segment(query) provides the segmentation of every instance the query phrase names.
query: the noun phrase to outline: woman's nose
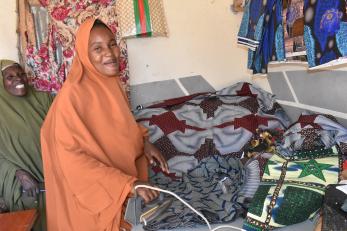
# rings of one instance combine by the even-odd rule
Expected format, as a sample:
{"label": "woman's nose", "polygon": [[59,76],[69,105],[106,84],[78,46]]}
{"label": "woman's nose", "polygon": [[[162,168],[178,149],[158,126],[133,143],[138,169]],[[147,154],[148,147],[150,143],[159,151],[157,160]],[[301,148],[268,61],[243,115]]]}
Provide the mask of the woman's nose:
{"label": "woman's nose", "polygon": [[114,51],[110,48],[107,48],[105,52],[105,55],[108,56],[114,55],[113,52]]}
{"label": "woman's nose", "polygon": [[19,75],[16,75],[16,79],[23,79],[25,77],[21,74],[17,74]]}

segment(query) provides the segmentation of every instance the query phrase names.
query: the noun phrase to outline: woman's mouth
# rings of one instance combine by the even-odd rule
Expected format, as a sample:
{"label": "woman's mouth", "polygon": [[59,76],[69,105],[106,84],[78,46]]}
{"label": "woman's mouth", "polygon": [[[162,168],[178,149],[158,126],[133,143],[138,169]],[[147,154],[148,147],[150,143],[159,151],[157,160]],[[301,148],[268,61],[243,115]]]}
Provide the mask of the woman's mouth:
{"label": "woman's mouth", "polygon": [[19,84],[14,87],[17,89],[21,89],[25,88],[25,85],[23,84]]}
{"label": "woman's mouth", "polygon": [[118,64],[117,60],[110,60],[108,61],[107,61],[103,64],[106,65],[117,65]]}

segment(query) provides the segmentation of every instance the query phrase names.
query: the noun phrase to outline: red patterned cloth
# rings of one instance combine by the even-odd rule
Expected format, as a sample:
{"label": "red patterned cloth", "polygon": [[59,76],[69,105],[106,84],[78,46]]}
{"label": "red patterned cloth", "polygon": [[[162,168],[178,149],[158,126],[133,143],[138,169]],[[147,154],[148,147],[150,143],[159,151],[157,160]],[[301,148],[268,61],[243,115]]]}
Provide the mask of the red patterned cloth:
{"label": "red patterned cloth", "polygon": [[247,83],[239,83],[214,93],[203,93],[166,100],[149,106],[135,112],[137,121],[149,129],[150,139],[169,161],[169,165],[182,162],[185,166],[190,160],[192,166],[204,159],[211,156],[216,155],[240,157],[243,151],[256,132],[257,128],[266,129],[285,129],[289,124],[285,113],[282,108],[275,103],[272,95]]}
{"label": "red patterned cloth", "polygon": [[[45,91],[58,92],[69,70],[74,53],[75,32],[81,23],[86,19],[90,17],[100,18],[104,22],[116,33],[116,38],[119,44],[121,52],[120,68],[121,72],[120,77],[125,89],[128,91],[129,84],[128,57],[126,45],[120,38],[117,16],[115,6],[117,0],[73,0],[69,1],[63,0],[40,0],[41,5],[47,9],[49,15],[48,36],[38,48],[29,42],[26,54],[26,59],[27,65],[32,73],[31,83],[38,90]],[[62,46],[62,58],[61,62],[55,58],[57,46]]]}

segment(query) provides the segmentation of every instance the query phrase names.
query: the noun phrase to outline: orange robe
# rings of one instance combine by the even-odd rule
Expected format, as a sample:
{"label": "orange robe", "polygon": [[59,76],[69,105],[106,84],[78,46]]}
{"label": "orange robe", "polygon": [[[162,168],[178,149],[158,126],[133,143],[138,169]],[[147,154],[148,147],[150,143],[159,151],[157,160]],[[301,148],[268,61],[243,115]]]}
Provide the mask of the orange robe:
{"label": "orange robe", "polygon": [[128,103],[117,77],[105,77],[98,72],[91,63],[88,57],[88,42],[90,33],[94,20],[90,18],[80,26],[76,36],[76,54],[68,77],[50,109],[41,131],[42,154],[43,158],[47,206],[47,217],[48,231],[118,231],[120,227],[122,206],[132,188],[133,182],[138,179],[145,180],[147,176],[147,161],[143,154],[143,141],[144,131],[136,122],[129,108]]}

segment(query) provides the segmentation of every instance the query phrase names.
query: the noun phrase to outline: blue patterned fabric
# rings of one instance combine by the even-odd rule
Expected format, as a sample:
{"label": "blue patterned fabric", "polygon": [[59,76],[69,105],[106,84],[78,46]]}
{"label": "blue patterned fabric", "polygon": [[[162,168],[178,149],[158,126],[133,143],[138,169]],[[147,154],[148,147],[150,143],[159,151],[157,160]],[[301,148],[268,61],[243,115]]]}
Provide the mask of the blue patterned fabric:
{"label": "blue patterned fabric", "polygon": [[263,25],[265,5],[263,0],[249,0],[245,3],[244,12],[241,24],[238,35],[238,44],[243,45],[247,47],[252,50],[255,50],[258,46],[259,42],[261,38],[261,34]]}
{"label": "blue patterned fabric", "polygon": [[341,22],[340,25],[340,29],[336,34],[336,38],[337,46],[342,55],[342,56],[347,57],[347,22]]}
{"label": "blue patterned fabric", "polygon": [[259,40],[259,44],[251,57],[253,60],[249,61],[253,74],[263,73],[267,73],[267,66],[270,61],[285,61],[284,40],[284,36],[283,21],[282,14],[283,4],[282,0],[267,0],[262,3],[266,3],[263,24],[260,31],[258,31]]}
{"label": "blue patterned fabric", "polygon": [[[161,172],[150,171],[150,181],[161,188],[169,190],[175,193],[187,202],[206,217],[212,223],[232,222],[239,214],[242,210],[242,205],[239,201],[239,195],[245,178],[245,174],[243,166],[240,160],[229,157],[213,156],[202,160],[199,165],[185,174],[180,179],[173,179]],[[160,218],[160,222],[153,221],[145,227],[146,230],[173,229],[183,227],[193,227],[200,224],[204,224],[200,217],[179,201],[174,199],[170,208],[163,213]]]}
{"label": "blue patterned fabric", "polygon": [[[346,0],[303,0],[304,4],[303,9],[295,8],[290,5],[287,12],[286,22],[284,22],[283,15],[283,0],[269,0],[265,1],[255,0],[249,0],[245,7],[245,11],[238,36],[238,44],[244,45],[248,47],[249,51],[247,67],[252,70],[254,74],[262,73],[263,74],[267,73],[267,66],[269,62],[276,61],[301,60],[307,60],[310,68],[317,67],[324,67],[328,64],[339,64],[342,62],[338,59],[344,58],[347,62],[347,25]],[[291,28],[296,21],[296,33],[302,28],[304,33],[303,38],[298,37],[290,41],[284,27],[284,24]],[[304,27],[297,19],[303,10],[303,15]],[[286,57],[285,38],[289,48],[293,50],[288,52],[288,58]],[[301,57],[303,50],[304,45],[306,49],[307,57]],[[296,46],[300,46],[300,52],[295,53]],[[295,1],[293,6],[300,6],[300,2]],[[305,45],[302,44],[304,39]],[[294,58],[291,56],[299,56]]]}
{"label": "blue patterned fabric", "polygon": [[307,50],[307,56],[309,67],[314,67],[322,65],[345,56],[347,55],[347,33],[346,24],[347,20],[346,9],[346,0],[325,0],[315,1],[305,0],[304,6],[305,24],[304,37]]}

